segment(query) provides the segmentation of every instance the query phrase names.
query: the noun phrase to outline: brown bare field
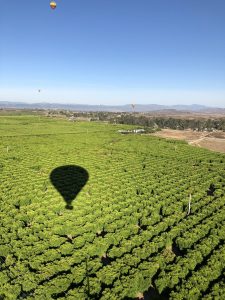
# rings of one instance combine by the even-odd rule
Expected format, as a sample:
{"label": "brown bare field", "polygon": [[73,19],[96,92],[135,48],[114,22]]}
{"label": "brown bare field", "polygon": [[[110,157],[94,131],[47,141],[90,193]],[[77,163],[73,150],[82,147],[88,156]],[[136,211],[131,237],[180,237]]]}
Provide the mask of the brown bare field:
{"label": "brown bare field", "polygon": [[198,132],[190,130],[180,130],[164,129],[160,131],[153,134],[154,136],[163,137],[161,138],[173,139],[184,140],[188,142],[191,145],[199,147],[206,148],[213,151],[225,153],[225,132],[220,131],[212,132]]}
{"label": "brown bare field", "polygon": [[225,116],[225,109],[223,110],[218,110],[218,111],[213,113],[211,112],[189,112],[185,111],[169,110],[163,110],[145,113],[144,112],[144,116],[145,114],[150,117],[155,118],[155,117],[168,118],[182,119],[191,120],[198,119],[202,120],[207,119],[215,119],[224,118]]}

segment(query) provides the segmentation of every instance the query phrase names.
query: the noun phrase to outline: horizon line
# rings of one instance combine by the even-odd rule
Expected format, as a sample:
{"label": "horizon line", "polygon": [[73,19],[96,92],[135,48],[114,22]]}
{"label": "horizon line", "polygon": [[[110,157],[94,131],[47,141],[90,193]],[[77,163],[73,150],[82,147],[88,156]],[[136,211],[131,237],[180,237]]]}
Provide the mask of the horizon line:
{"label": "horizon line", "polygon": [[195,106],[215,108],[225,108],[225,107],[209,105],[207,103],[207,105],[195,103],[189,104],[179,104],[181,103],[173,104],[165,104],[149,103],[143,104],[145,103],[136,103],[116,104],[96,104],[78,103],[74,103],[64,102],[66,103],[60,102],[52,102],[44,101],[36,102],[38,101],[30,102],[22,101],[4,100],[0,100],[0,103],[17,103],[29,105],[48,104],[55,105],[59,105],[74,106],[78,105],[89,106],[95,106],[112,107],[116,107],[133,106],[131,105],[140,106],[147,106],[151,105],[160,106],[166,106],[170,107],[177,106],[189,106],[187,107]]}

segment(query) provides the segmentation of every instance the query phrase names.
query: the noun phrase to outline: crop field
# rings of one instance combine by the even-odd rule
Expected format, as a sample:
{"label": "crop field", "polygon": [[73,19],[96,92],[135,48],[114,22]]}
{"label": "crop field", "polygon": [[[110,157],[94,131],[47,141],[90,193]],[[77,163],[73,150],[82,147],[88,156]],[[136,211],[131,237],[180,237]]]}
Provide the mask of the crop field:
{"label": "crop field", "polygon": [[193,147],[182,141],[169,140],[147,135],[120,135],[118,130],[129,126],[90,122],[72,122],[39,116],[0,116],[0,299],[35,299],[39,300],[60,299],[78,300],[93,299],[109,300],[132,299],[171,299],[176,300],[191,299],[225,299],[225,154],[215,153],[202,148]]}

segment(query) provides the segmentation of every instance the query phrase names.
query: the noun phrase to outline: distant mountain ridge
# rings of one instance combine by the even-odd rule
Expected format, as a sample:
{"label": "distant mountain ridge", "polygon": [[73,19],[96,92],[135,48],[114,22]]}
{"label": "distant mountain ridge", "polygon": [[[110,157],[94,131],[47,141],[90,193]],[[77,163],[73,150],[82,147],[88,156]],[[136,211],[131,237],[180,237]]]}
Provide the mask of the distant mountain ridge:
{"label": "distant mountain ridge", "polygon": [[168,110],[184,111],[188,112],[211,113],[225,113],[225,108],[211,107],[196,104],[188,105],[169,105],[147,104],[136,104],[133,109],[131,104],[123,105],[98,105],[76,104],[49,103],[40,102],[42,103],[32,103],[18,102],[0,101],[0,108],[5,109],[50,109],[63,110],[78,111],[82,111],[86,112],[90,111],[97,112],[95,111],[112,112],[132,112],[133,110],[136,112],[150,112]]}

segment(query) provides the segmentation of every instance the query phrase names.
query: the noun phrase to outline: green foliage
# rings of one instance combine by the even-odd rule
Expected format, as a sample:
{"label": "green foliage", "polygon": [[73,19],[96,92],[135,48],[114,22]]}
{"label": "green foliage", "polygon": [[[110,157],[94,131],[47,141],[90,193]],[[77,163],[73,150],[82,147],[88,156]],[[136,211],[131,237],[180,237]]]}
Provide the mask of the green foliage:
{"label": "green foliage", "polygon": [[[202,149],[191,147],[181,142],[169,141],[145,135],[119,135],[118,130],[129,126],[100,123],[71,122],[51,118],[25,115],[27,116],[1,117],[0,171],[0,299],[78,299],[126,299],[140,297],[152,286],[156,286],[158,292],[167,291],[171,299],[198,299],[221,299],[220,287],[224,292],[224,286],[220,279],[224,276],[225,196],[225,156]],[[64,200],[51,183],[49,176],[54,168],[70,164],[81,166],[89,172],[88,182],[73,201],[73,210],[66,210]],[[187,216],[187,206],[190,190],[192,194],[191,214]],[[71,184],[67,177],[61,184]]]}

